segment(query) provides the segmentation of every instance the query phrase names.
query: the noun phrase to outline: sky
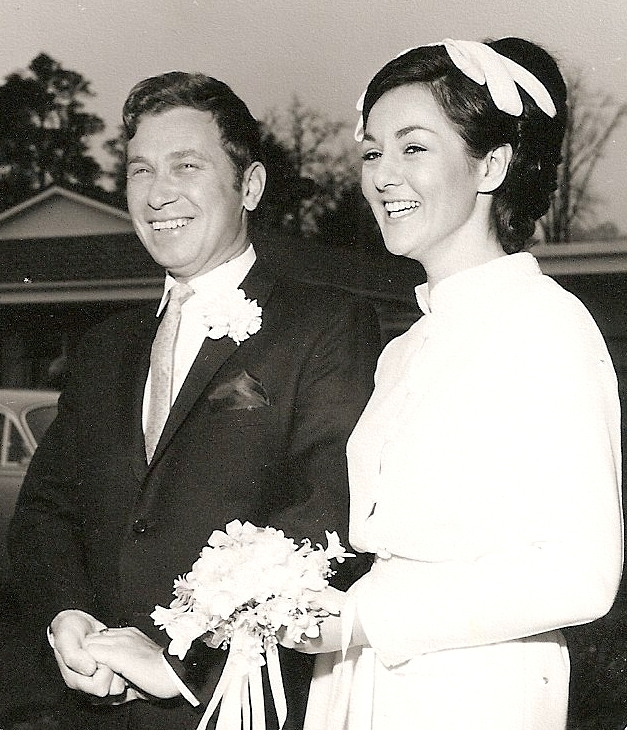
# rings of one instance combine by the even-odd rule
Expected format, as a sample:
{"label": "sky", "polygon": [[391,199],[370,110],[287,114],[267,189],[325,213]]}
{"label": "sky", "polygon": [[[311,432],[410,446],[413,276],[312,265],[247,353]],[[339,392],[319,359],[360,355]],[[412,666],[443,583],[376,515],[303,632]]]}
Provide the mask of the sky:
{"label": "sky", "polygon": [[[438,41],[448,37],[470,40],[518,35],[540,43],[556,57],[564,70],[581,73],[588,88],[611,95],[619,102],[627,102],[627,0],[319,0],[0,0],[0,77],[25,68],[38,53],[47,52],[65,68],[80,72],[90,83],[97,96],[86,103],[86,110],[100,115],[107,124],[107,137],[116,136],[122,104],[130,88],[140,79],[170,70],[200,71],[224,80],[245,100],[257,118],[286,107],[295,94],[305,104],[331,119],[355,125],[354,103],[372,75],[390,58],[408,47]],[[611,220],[627,233],[627,122],[613,135],[593,179],[593,188],[600,201],[598,221]]]}

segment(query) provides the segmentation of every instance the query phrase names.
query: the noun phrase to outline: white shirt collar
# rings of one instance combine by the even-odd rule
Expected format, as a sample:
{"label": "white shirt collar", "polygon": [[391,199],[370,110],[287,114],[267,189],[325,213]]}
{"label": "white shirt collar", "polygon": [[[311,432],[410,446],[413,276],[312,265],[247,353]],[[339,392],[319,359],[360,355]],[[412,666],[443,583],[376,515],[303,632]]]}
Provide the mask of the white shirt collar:
{"label": "white shirt collar", "polygon": [[[197,295],[215,294],[216,290],[227,291],[238,288],[256,261],[256,252],[250,243],[248,248],[240,255],[195,278],[189,280],[188,283]],[[167,303],[170,290],[176,283],[176,279],[166,272],[163,294],[156,313],[157,318],[161,314]]]}

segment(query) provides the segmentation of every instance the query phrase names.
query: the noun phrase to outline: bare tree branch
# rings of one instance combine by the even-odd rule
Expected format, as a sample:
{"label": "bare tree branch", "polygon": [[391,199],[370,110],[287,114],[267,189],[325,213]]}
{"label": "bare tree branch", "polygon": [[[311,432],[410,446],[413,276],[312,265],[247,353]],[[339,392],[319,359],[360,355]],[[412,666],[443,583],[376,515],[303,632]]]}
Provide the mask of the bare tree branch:
{"label": "bare tree branch", "polygon": [[591,189],[593,175],[614,132],[627,116],[627,103],[617,103],[610,95],[587,91],[580,75],[568,78],[569,96],[569,118],[562,150],[562,162],[558,171],[558,185],[549,211],[540,222],[546,242],[566,242],[571,240],[574,229],[582,230],[589,226],[593,220],[599,201]]}

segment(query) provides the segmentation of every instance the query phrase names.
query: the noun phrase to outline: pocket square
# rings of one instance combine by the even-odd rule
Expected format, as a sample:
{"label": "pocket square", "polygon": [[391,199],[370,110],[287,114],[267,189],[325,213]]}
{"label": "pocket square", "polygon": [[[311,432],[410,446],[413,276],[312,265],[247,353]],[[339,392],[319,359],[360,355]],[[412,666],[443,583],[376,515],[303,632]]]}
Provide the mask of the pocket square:
{"label": "pocket square", "polygon": [[244,370],[216,386],[207,396],[208,400],[214,402],[219,409],[229,410],[252,409],[270,405],[270,400],[261,382]]}

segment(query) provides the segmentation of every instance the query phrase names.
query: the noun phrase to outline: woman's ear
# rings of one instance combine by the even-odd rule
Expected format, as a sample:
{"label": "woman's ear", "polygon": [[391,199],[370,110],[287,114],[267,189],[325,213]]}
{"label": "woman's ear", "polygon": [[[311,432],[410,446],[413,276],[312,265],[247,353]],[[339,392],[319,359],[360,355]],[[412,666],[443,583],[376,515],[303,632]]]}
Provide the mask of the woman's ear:
{"label": "woman's ear", "polygon": [[249,212],[255,210],[259,203],[263,194],[266,182],[266,171],[264,165],[258,161],[254,161],[247,169],[244,174],[242,187],[243,195],[243,206]]}
{"label": "woman's ear", "polygon": [[488,153],[484,159],[481,167],[483,175],[479,182],[478,192],[483,193],[492,193],[501,185],[507,173],[511,159],[513,154],[511,145],[508,143],[495,148]]}

